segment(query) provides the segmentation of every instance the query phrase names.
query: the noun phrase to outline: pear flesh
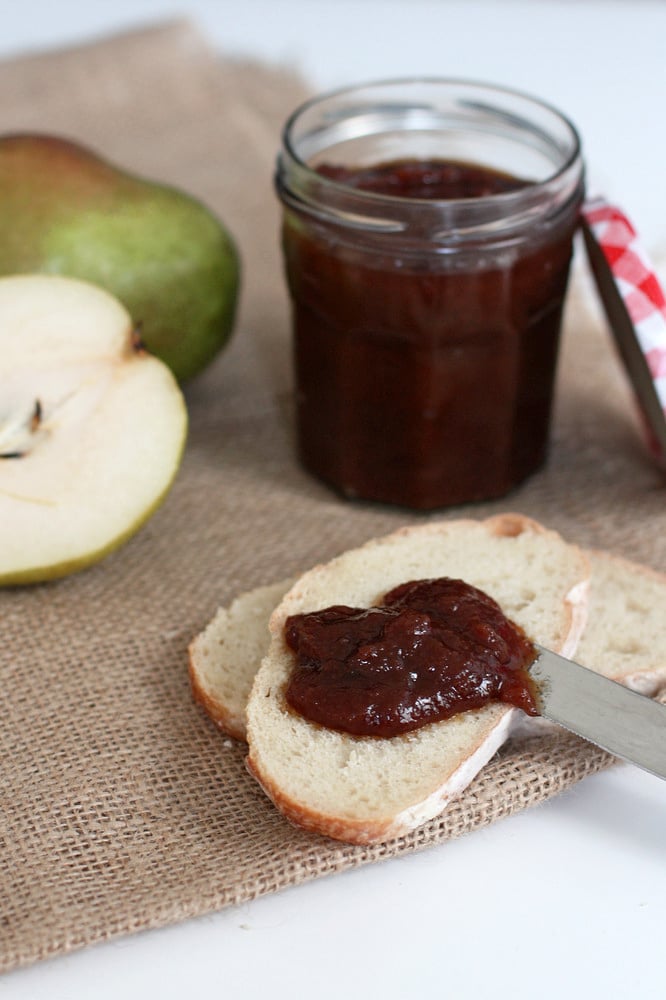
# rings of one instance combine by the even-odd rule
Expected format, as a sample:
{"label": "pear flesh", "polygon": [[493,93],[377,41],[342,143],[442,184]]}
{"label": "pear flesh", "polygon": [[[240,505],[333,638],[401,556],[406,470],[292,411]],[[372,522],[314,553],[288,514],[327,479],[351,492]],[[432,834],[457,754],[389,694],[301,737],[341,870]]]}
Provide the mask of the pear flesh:
{"label": "pear flesh", "polygon": [[82,281],[52,276],[24,275],[0,279],[0,584],[30,583],[61,576],[94,563],[134,534],[164,498],[178,470],[186,435],[187,417],[183,396],[170,369],[139,346],[130,316],[121,303],[105,291]]}
{"label": "pear flesh", "polygon": [[105,161],[84,146],[53,136],[29,133],[0,136],[0,274],[45,273],[75,277],[103,287],[121,300],[142,330],[142,338],[149,350],[167,363],[181,382],[203,370],[227,342],[233,329],[239,284],[239,257],[233,240],[226,228],[202,203],[177,189],[135,176]]}

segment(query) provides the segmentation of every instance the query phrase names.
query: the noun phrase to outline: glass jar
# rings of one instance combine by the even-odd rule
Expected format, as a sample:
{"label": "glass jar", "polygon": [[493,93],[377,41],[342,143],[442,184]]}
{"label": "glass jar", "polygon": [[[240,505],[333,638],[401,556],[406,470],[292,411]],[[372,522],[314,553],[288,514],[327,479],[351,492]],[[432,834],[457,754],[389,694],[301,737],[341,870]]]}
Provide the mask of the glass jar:
{"label": "glass jar", "polygon": [[286,123],[275,183],[283,206],[283,248],[293,313],[298,439],[304,466],[344,495],[426,509],[502,496],[538,468],[546,457],[561,316],[584,181],[579,138],[573,125],[555,109],[526,95],[482,84],[444,80],[405,80],[346,89],[312,100],[298,109]]}

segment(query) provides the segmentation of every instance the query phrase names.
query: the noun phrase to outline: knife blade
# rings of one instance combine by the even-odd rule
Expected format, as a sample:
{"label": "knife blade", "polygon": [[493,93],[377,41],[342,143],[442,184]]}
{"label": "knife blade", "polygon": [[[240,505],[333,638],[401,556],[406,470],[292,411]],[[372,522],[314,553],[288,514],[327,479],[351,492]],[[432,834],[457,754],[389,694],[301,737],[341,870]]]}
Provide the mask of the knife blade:
{"label": "knife blade", "polygon": [[630,690],[621,684],[537,645],[538,655],[528,671],[536,686],[538,708],[541,715],[613,754],[666,780],[666,706],[647,697]]}

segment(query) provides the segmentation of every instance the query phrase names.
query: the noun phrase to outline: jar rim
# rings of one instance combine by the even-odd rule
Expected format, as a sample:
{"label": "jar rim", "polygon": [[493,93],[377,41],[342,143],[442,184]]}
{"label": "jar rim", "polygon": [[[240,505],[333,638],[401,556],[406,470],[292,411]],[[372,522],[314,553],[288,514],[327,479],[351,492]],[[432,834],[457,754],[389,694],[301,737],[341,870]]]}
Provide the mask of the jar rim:
{"label": "jar rim", "polygon": [[[361,195],[364,205],[388,208],[409,203],[416,212],[419,206],[437,207],[446,206],[451,212],[457,207],[469,209],[472,204],[478,209],[487,206],[502,207],[503,213],[511,214],[512,206],[519,207],[541,196],[541,192],[558,186],[582,159],[582,144],[578,130],[570,118],[551,103],[519,89],[462,77],[415,76],[387,78],[343,86],[316,95],[301,103],[288,117],[282,131],[282,148],[299,174],[315,179],[321,190],[336,192],[342,196],[354,192],[355,197]],[[307,112],[333,100],[364,91],[410,86],[432,86],[450,89],[465,88],[477,93],[519,100],[538,111],[545,112],[567,130],[570,143],[568,155],[556,169],[541,180],[530,182],[529,186],[518,190],[484,195],[472,198],[449,198],[445,199],[412,197],[361,190],[341,181],[319,174],[297,150],[293,135],[294,128]],[[499,114],[501,109],[488,106],[485,108]]]}

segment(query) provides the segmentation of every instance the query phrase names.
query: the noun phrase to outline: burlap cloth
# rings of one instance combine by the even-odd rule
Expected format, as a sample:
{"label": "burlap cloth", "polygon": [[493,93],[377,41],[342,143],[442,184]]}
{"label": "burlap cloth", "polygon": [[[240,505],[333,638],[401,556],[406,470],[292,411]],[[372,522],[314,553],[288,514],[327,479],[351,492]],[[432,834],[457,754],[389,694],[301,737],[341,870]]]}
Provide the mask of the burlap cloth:
{"label": "burlap cloth", "polygon": [[[499,755],[443,817],[405,838],[380,847],[353,848],[295,830],[281,818],[245,771],[243,746],[223,738],[190,700],[185,647],[216,609],[239,591],[292,573],[416,517],[404,512],[342,502],[299,469],[292,455],[287,305],[278,253],[278,212],[270,182],[282,119],[303,96],[303,85],[286,71],[217,60],[190,25],[175,23],[71,51],[10,61],[0,66],[0,129],[40,128],[77,137],[135,171],[183,186],[220,212],[237,237],[244,261],[243,301],[237,334],[231,348],[187,392],[192,427],[182,470],[165,505],[133,541],[94,569],[54,584],[0,592],[0,968],[4,970],[129,932],[182,920],[316,877],[445,841],[554,795],[609,762],[608,756],[565,735]],[[552,456],[547,468],[505,502],[476,506],[474,515],[510,508],[535,516],[585,546],[604,547],[663,569],[666,546],[663,480],[642,449],[630,394],[601,321],[572,302],[561,365]]]}

